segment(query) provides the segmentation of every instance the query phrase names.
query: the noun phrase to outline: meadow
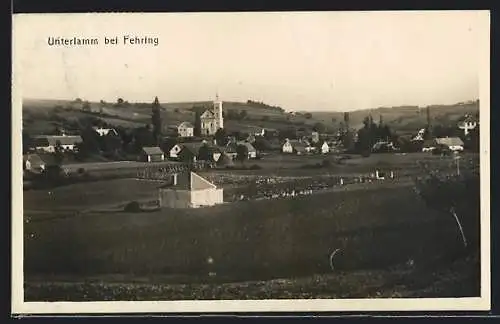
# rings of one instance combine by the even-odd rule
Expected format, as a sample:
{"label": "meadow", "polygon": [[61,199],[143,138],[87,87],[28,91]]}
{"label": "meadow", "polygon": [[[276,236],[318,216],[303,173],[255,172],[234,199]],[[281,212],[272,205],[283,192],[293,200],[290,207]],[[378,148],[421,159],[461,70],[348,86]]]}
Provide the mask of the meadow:
{"label": "meadow", "polygon": [[[408,280],[410,271],[419,274],[414,280],[422,280],[421,287],[432,286],[436,269],[445,269],[462,255],[461,242],[452,218],[430,209],[418,197],[411,186],[378,188],[374,190],[327,192],[299,198],[262,201],[245,201],[194,210],[174,210],[166,209],[140,213],[101,210],[107,205],[116,205],[131,199],[155,199],[157,183],[126,179],[74,185],[53,190],[51,195],[40,191],[25,191],[25,273],[27,300],[34,300],[38,298],[80,300],[86,295],[95,298],[131,298],[130,293],[123,292],[124,287],[141,292],[134,299],[149,298],[168,299],[217,298],[233,293],[242,298],[256,298],[264,292],[256,288],[276,285],[276,279],[287,281],[293,296],[312,295],[331,297],[346,293],[345,288],[333,289],[324,283],[339,280],[338,274],[351,285],[364,274],[378,275],[380,283],[398,275],[400,267],[411,263],[411,268],[402,271]],[[479,282],[476,261],[467,264],[469,274],[462,284],[467,288],[460,294],[477,295]],[[351,295],[372,294],[359,281],[356,288],[351,290]],[[335,249],[340,249],[334,260],[333,273],[329,257]],[[477,234],[469,234],[472,249],[477,246]],[[283,289],[267,293],[273,296],[282,292],[281,298],[289,296]],[[431,290],[437,297],[450,292],[438,290]],[[68,295],[67,287],[80,287]],[[237,294],[235,287],[248,287]],[[136,283],[150,283],[149,289]],[[215,260],[212,264],[207,263],[208,258]],[[106,292],[110,289],[116,293],[110,295]],[[217,284],[230,290],[216,288]],[[207,276],[210,271],[217,276]],[[320,278],[312,283],[310,278]],[[124,283],[113,288],[114,283]],[[457,277],[465,275],[458,271]]]}

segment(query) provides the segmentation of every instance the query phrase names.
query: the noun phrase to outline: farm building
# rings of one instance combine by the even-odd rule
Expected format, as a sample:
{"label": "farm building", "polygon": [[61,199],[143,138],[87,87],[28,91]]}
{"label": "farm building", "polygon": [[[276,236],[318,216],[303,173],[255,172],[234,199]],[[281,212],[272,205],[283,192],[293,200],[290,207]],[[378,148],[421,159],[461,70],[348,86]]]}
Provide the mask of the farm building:
{"label": "farm building", "polygon": [[204,141],[200,142],[180,143],[173,146],[170,150],[169,154],[171,158],[178,159],[187,162],[194,162],[198,160],[205,160],[208,158],[205,156],[200,156],[200,150],[203,146],[207,146],[208,152],[204,152],[210,157],[210,160],[214,161],[218,160],[221,154],[220,150],[216,147]]}
{"label": "farm building", "polygon": [[159,188],[159,201],[160,207],[175,208],[195,208],[214,205],[223,203],[223,189],[217,187],[212,183],[197,174],[193,172],[185,172],[178,174],[174,174],[168,183]]}
{"label": "farm building", "polygon": [[307,152],[307,147],[309,147],[309,145],[308,145],[302,141],[296,140],[292,140],[286,139],[285,142],[282,147],[282,152],[284,153],[295,154],[299,155],[304,154]]}
{"label": "farm building", "polygon": [[257,156],[257,151],[253,145],[251,143],[243,141],[240,141],[236,142],[228,143],[223,149],[224,153],[230,156],[234,159],[237,155],[237,147],[241,145],[246,147],[247,149],[248,155],[248,159],[255,159]]}
{"label": "farm building", "polygon": [[141,160],[149,162],[155,162],[164,161],[165,159],[165,155],[161,148],[157,147],[143,147],[141,154]]}
{"label": "farm building", "polygon": [[458,137],[447,137],[443,138],[436,138],[435,141],[437,145],[442,145],[447,147],[452,151],[462,151],[464,147],[464,144],[462,140]]}
{"label": "farm building", "polygon": [[182,122],[182,123],[178,125],[177,130],[178,135],[181,137],[193,137],[194,135],[194,127],[191,123],[187,122]]}
{"label": "farm building", "polygon": [[53,166],[60,166],[53,154],[28,154],[23,156],[23,170],[24,170],[36,173],[40,173]]}
{"label": "farm building", "polygon": [[63,135],[44,135],[42,136],[35,136],[30,146],[37,151],[41,151],[50,153],[54,153],[56,151],[56,147],[59,146],[62,150],[67,151],[75,151],[76,145],[83,142],[81,136]]}

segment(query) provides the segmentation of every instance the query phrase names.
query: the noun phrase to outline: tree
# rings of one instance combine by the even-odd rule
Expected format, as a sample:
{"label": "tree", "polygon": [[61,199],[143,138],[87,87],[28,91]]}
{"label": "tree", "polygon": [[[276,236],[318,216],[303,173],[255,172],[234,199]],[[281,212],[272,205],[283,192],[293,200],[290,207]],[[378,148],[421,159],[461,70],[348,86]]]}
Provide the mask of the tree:
{"label": "tree", "polygon": [[55,150],[55,159],[57,163],[58,164],[62,164],[64,157],[63,148],[60,141],[58,140],[56,141]]}
{"label": "tree", "polygon": [[124,100],[122,98],[118,98],[117,101],[117,105],[120,106],[124,103]]}
{"label": "tree", "polygon": [[155,97],[155,99],[152,105],[152,115],[153,135],[154,141],[158,146],[159,144],[161,139],[162,129],[162,122],[160,112],[160,106],[158,98],[159,97]]}
{"label": "tree", "polygon": [[84,111],[89,112],[91,111],[91,107],[89,102],[87,101],[86,100],[83,104],[82,109]]}
{"label": "tree", "polygon": [[216,132],[214,136],[216,141],[217,145],[222,146],[226,145],[227,143],[227,136],[226,132],[223,128],[219,128]]}
{"label": "tree", "polygon": [[319,133],[324,133],[326,129],[326,127],[323,123],[319,122],[318,122],[314,124],[313,129],[315,131]]}
{"label": "tree", "polygon": [[194,127],[194,131],[193,129],[194,136],[198,137],[201,136],[201,113],[202,115],[201,111],[197,110],[195,112],[195,118]]}
{"label": "tree", "polygon": [[237,145],[236,150],[236,155],[237,153],[236,159],[239,161],[243,164],[248,158],[248,150],[247,146],[243,145]]}
{"label": "tree", "polygon": [[208,145],[205,142],[200,148],[198,152],[198,156],[197,159],[201,161],[212,161],[212,157],[210,153],[210,149]]}
{"label": "tree", "polygon": [[312,114],[310,113],[305,113],[304,116],[306,119],[311,119],[312,118]]}

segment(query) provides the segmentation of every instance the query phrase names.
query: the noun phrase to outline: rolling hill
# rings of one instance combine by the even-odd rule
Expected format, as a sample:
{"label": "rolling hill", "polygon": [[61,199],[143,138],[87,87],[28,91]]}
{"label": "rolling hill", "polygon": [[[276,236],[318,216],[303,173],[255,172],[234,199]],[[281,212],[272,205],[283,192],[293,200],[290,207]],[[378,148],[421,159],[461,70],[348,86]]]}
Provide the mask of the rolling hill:
{"label": "rolling hill", "polygon": [[[130,103],[124,102],[121,106],[114,103],[74,101],[64,100],[46,100],[28,99],[23,101],[23,126],[25,131],[32,134],[50,133],[57,126],[64,126],[67,121],[74,121],[80,118],[91,115],[102,120],[111,125],[130,128],[143,126],[151,121],[150,113],[151,103]],[[296,127],[311,129],[318,123],[322,123],[328,131],[335,131],[343,120],[343,112],[304,112],[292,114],[278,107],[273,107],[257,102],[224,102],[225,126],[229,132],[238,131],[253,131],[262,127],[267,128],[281,129]],[[400,106],[360,110],[350,112],[350,126],[356,128],[362,127],[362,120],[370,114],[377,123],[382,116],[384,123],[388,124],[392,129],[402,133],[413,132],[425,126],[426,122],[426,107],[408,106]],[[193,101],[187,102],[161,103],[162,109],[161,115],[166,127],[176,125],[183,121],[195,122],[195,109],[202,109],[211,105],[212,101]],[[479,110],[479,101],[474,101],[449,105],[439,105],[429,106],[430,113],[433,123],[446,125],[452,123],[466,114],[476,114]],[[245,118],[238,117],[245,111]]]}

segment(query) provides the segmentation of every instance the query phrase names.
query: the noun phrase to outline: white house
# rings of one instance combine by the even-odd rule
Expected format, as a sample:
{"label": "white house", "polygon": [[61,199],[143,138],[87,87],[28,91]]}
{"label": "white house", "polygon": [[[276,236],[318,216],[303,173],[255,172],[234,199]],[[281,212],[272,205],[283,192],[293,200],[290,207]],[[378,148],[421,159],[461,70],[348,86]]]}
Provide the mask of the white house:
{"label": "white house", "polygon": [[186,173],[174,174],[170,182],[159,188],[159,203],[161,208],[197,208],[201,207],[212,206],[223,203],[223,189],[218,187],[204,178],[193,172]]}
{"label": "white house", "polygon": [[194,135],[194,127],[191,123],[187,122],[183,122],[177,126],[177,131],[180,137],[193,137]]}
{"label": "white house", "polygon": [[470,130],[472,130],[476,128],[478,124],[470,115],[466,115],[464,120],[458,123],[458,128],[463,130],[464,131],[464,135],[466,136],[468,135]]}
{"label": "white house", "polygon": [[325,141],[324,141],[321,147],[321,153],[324,154],[328,154],[330,152],[330,148],[327,142]]}
{"label": "white house", "polygon": [[99,136],[113,135],[118,136],[118,134],[116,130],[112,128],[108,128],[96,127],[94,126],[93,128]]}

